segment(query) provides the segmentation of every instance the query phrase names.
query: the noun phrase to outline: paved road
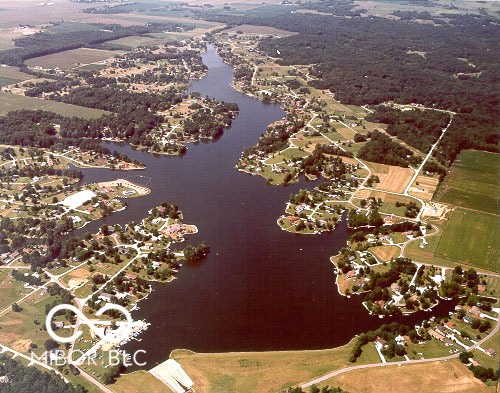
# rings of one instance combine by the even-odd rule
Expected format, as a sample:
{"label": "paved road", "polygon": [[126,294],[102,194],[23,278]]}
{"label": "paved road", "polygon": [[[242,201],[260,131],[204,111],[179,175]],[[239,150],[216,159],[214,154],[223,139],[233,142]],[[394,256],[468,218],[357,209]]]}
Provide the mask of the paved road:
{"label": "paved road", "polygon": [[[435,358],[425,359],[420,359],[401,362],[385,363],[380,363],[361,365],[347,367],[339,370],[333,371],[329,373],[310,381],[300,384],[300,388],[306,388],[311,386],[317,384],[341,374],[351,371],[361,369],[382,367],[386,367],[404,364],[411,364],[431,362],[438,361],[446,361],[458,357],[459,353],[447,356]],[[486,336],[475,344],[467,348],[468,352],[469,351],[479,346],[484,342],[488,340],[492,337],[499,331],[500,327],[500,323],[497,323],[494,329]]]}

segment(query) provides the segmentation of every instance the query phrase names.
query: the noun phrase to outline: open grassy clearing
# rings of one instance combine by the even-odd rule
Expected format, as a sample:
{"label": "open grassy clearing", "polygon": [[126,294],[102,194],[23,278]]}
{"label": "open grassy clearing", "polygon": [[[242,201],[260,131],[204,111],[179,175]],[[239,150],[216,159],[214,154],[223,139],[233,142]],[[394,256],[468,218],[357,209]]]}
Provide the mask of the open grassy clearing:
{"label": "open grassy clearing", "polygon": [[328,385],[333,386],[339,386],[343,389],[350,392],[412,392],[425,393],[446,392],[462,392],[473,393],[492,392],[480,380],[475,378],[472,373],[456,359],[446,362],[434,362],[419,364],[407,364],[401,363],[401,367],[396,366],[351,371],[328,380],[318,386]]}
{"label": "open grassy clearing", "polygon": [[380,180],[380,183],[375,183],[374,188],[391,192],[402,193],[410,181],[413,175],[413,171],[409,168],[405,168],[401,167],[369,162],[365,162],[372,172],[372,175],[378,176]]}
{"label": "open grassy clearing", "polygon": [[[310,351],[288,351],[233,353],[199,354],[184,350],[173,351],[171,357],[179,362],[195,383],[194,388],[198,391],[209,393],[214,392],[277,392],[287,387],[313,378],[324,374],[332,370],[341,368],[348,364],[348,358],[353,345],[353,341],[345,346],[333,349]],[[365,361],[369,362],[373,360],[373,356],[366,356]]]}
{"label": "open grassy clearing", "polygon": [[105,15],[89,14],[85,14],[84,21],[86,23],[112,23],[124,26],[140,25],[148,23],[155,23],[170,22],[189,25],[187,26],[194,26],[198,28],[213,28],[222,27],[223,25],[216,22],[212,22],[200,19],[192,19],[181,16],[177,17],[158,15],[154,15],[142,13],[130,13],[128,14],[111,14]]}
{"label": "open grassy clearing", "polygon": [[12,269],[2,269],[0,272],[0,309],[4,310],[3,309],[7,307],[18,299],[31,292],[33,290],[24,288],[24,283],[20,281],[14,280],[10,275]]}
{"label": "open grassy clearing", "polygon": [[25,109],[32,110],[43,110],[57,113],[64,116],[73,117],[82,117],[88,119],[98,118],[107,113],[106,111],[90,108],[81,107],[76,105],[61,103],[59,102],[32,97],[21,96],[2,92],[0,92],[0,116],[4,115],[12,111]]}
{"label": "open grassy clearing", "polygon": [[458,206],[496,214],[499,210],[499,205],[500,185],[498,181],[498,177],[500,170],[500,154],[471,150],[467,150],[461,152],[453,164],[450,172],[437,191],[435,199],[438,201]]}
{"label": "open grassy clearing", "polygon": [[289,31],[267,26],[257,26],[244,24],[224,30],[223,32],[232,33],[240,32],[244,34],[267,34],[279,36],[283,37],[298,34]]}
{"label": "open grassy clearing", "polygon": [[380,191],[376,191],[365,189],[363,189],[356,192],[355,197],[360,201],[354,200],[357,206],[362,199],[372,198],[381,199],[382,203],[379,209],[379,213],[392,214],[399,216],[404,216],[406,208],[405,206],[401,206],[397,207],[396,204],[398,202],[406,204],[413,202],[420,206],[420,203],[416,200],[410,197],[401,196],[401,195],[390,194]]}
{"label": "open grassy clearing", "polygon": [[162,382],[147,371],[143,370],[139,370],[132,373],[124,374],[113,384],[108,387],[113,390],[111,391],[118,393],[140,393],[144,392],[159,393],[171,393],[170,389]]}
{"label": "open grassy clearing", "polygon": [[3,66],[0,69],[0,87],[8,86],[9,85],[18,83],[26,80],[33,79],[33,76],[20,71],[17,67]]}
{"label": "open grassy clearing", "polygon": [[486,281],[486,294],[489,295],[498,296],[500,293],[500,278],[491,276],[483,276],[482,278],[481,276],[481,281],[484,280]]}
{"label": "open grassy clearing", "polygon": [[389,261],[392,259],[390,258],[395,258],[399,256],[400,254],[400,248],[396,246],[375,246],[377,247],[373,247],[369,248],[369,251],[373,253],[377,259],[378,259],[383,262],[385,261]]}
{"label": "open grassy clearing", "polygon": [[122,54],[124,52],[85,48],[75,49],[29,59],[25,62],[28,66],[33,67],[38,66],[44,68],[58,68],[63,70],[86,64],[97,62]]}
{"label": "open grassy clearing", "polygon": [[463,262],[470,265],[496,272],[500,271],[498,263],[500,239],[500,217],[491,214],[468,211],[463,209],[457,209],[453,211],[436,250],[436,256],[448,259],[458,262]]}
{"label": "open grassy clearing", "polygon": [[[50,337],[47,332],[42,328],[45,321],[45,305],[51,303],[53,300],[44,289],[33,294],[20,304],[22,310],[19,312],[10,311],[0,318],[0,332],[2,339],[2,343],[18,351],[26,353],[29,348],[29,343],[34,342],[39,348],[43,348],[44,341]],[[40,323],[38,325],[33,322],[36,320]]]}

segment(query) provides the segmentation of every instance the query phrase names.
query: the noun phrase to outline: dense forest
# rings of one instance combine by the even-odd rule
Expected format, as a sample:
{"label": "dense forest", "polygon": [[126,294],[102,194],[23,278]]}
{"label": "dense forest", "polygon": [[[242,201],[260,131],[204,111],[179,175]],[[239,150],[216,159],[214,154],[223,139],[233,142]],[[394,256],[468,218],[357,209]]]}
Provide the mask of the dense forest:
{"label": "dense forest", "polygon": [[420,162],[420,158],[414,155],[412,151],[396,142],[392,141],[390,137],[378,131],[373,131],[368,134],[370,139],[358,152],[357,157],[364,160],[390,165],[395,165],[403,167],[415,166]]}
{"label": "dense forest", "polygon": [[415,109],[411,111],[403,111],[386,106],[381,105],[376,108],[374,113],[369,114],[365,119],[369,121],[388,124],[387,133],[397,137],[405,142],[410,146],[414,147],[423,152],[427,153],[432,145],[435,143],[448,123],[450,117],[447,113],[430,110],[421,110]]}
{"label": "dense forest", "polygon": [[273,57],[278,56],[278,63],[285,65],[296,64],[313,64],[309,74],[317,78],[309,83],[317,88],[330,89],[335,92],[335,98],[346,104],[378,104],[388,101],[404,103],[418,103],[426,106],[452,110],[458,113],[449,130],[434,153],[442,164],[449,164],[463,148],[475,148],[498,152],[499,107],[498,102],[498,70],[497,63],[500,53],[497,38],[500,34],[500,27],[495,19],[487,16],[452,14],[447,14],[429,19],[433,24],[416,23],[410,20],[393,20],[377,17],[359,17],[354,14],[345,17],[354,3],[349,1],[337,2],[326,0],[306,5],[307,8],[329,13],[333,16],[291,13],[287,10],[239,16],[208,13],[202,13],[203,17],[236,25],[245,23],[249,24],[271,26],[299,33],[288,37],[263,40],[260,45],[260,50]]}
{"label": "dense forest", "polygon": [[2,354],[0,357],[0,376],[6,376],[9,382],[0,384],[0,391],[6,393],[22,393],[26,392],[49,393],[83,393],[87,391],[81,385],[75,386],[67,383],[53,372],[50,373],[41,371],[34,367],[28,367],[24,366],[19,362],[10,358],[8,355]]}

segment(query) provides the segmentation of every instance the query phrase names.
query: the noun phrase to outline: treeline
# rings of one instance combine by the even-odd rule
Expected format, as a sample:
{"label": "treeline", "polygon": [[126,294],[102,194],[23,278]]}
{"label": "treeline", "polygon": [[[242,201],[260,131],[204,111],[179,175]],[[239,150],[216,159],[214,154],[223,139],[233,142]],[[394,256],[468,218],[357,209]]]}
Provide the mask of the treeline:
{"label": "treeline", "polygon": [[115,86],[103,87],[94,85],[74,89],[68,95],[54,95],[52,99],[63,102],[86,107],[100,109],[112,112],[114,114],[106,115],[93,121],[73,118],[73,127],[66,127],[60,131],[63,137],[78,138],[84,137],[99,138],[106,136],[127,139],[131,139],[130,143],[140,145],[150,131],[161,126],[164,120],[162,116],[156,114],[157,111],[163,111],[182,101],[182,96],[172,93],[165,93],[161,94],[132,92],[121,89]]}
{"label": "treeline", "polygon": [[[116,152],[112,152],[107,148],[100,145],[98,140],[82,139],[82,137],[97,137],[100,133],[104,123],[109,117],[98,119],[87,120],[82,118],[69,118],[50,112],[39,110],[34,111],[30,110],[21,110],[10,112],[0,118],[0,143],[10,145],[19,145],[25,147],[33,147],[49,149],[55,151],[61,151],[69,147],[78,147],[84,151],[93,151],[100,154],[111,155],[117,159],[123,161],[133,162],[138,164],[137,160],[132,160],[124,154]],[[54,124],[60,124],[60,132],[58,136]]]}
{"label": "treeline", "polygon": [[378,131],[373,131],[368,134],[369,140],[358,152],[357,157],[361,159],[373,162],[404,167],[415,166],[422,160],[419,157],[415,156],[412,151],[396,142],[392,141],[390,137]]}
{"label": "treeline", "polygon": [[66,383],[61,377],[52,372],[41,371],[35,367],[26,367],[16,360],[5,354],[0,354],[0,376],[5,376],[8,382],[0,384],[0,391],[4,392],[15,393],[33,392],[42,393],[83,393],[88,391],[80,385],[76,386],[70,383]]}
{"label": "treeline", "polygon": [[370,113],[366,118],[366,120],[378,123],[388,124],[387,131],[388,135],[396,136],[409,145],[425,153],[427,153],[431,147],[437,140],[441,134],[444,127],[448,124],[450,117],[448,113],[430,110],[420,110],[416,109],[409,111],[403,111],[383,105],[376,107],[375,113]]}
{"label": "treeline", "polygon": [[[334,387],[325,386],[321,389],[313,385],[308,392],[313,393],[347,393],[339,387],[334,388]],[[308,393],[301,388],[301,387],[291,387],[285,392],[288,393]]]}

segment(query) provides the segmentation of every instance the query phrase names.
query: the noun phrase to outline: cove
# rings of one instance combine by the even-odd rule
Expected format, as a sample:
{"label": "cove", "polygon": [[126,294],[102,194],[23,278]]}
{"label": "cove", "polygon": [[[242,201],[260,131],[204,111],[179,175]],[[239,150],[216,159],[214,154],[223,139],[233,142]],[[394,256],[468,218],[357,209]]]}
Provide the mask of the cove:
{"label": "cove", "polygon": [[[188,152],[183,158],[159,156],[135,150],[126,144],[106,143],[109,148],[123,152],[145,164],[147,169],[133,174],[97,169],[83,169],[85,183],[110,180],[121,176],[147,183],[152,192],[145,197],[127,200],[128,209],[86,226],[84,230],[94,232],[105,222],[111,224],[142,220],[150,208],[164,201],[177,204],[184,213],[184,222],[197,225],[200,233],[189,237],[188,244],[195,244],[205,239],[212,250],[205,260],[195,265],[184,264],[173,282],[165,285],[154,284],[153,294],[139,304],[140,309],[133,313],[134,319],[146,319],[152,326],[140,336],[141,342],[131,341],[124,349],[130,353],[142,348],[147,351],[145,370],[167,359],[172,349],[184,348],[199,352],[283,350],[331,348],[346,343],[355,335],[395,320],[411,325],[431,315],[422,312],[408,316],[380,319],[369,315],[362,305],[360,297],[345,298],[338,294],[330,256],[336,254],[345,244],[349,232],[343,220],[332,233],[312,236],[291,234],[281,230],[276,223],[290,194],[312,185],[303,183],[287,187],[270,186],[262,179],[239,172],[234,167],[244,147],[254,145],[269,123],[283,118],[284,113],[279,105],[266,105],[258,100],[235,91],[231,86],[233,69],[221,60],[212,45],[203,55],[203,61],[209,68],[206,76],[192,83],[190,90],[214,98],[237,103],[241,112],[218,142],[188,145]],[[433,315],[445,315],[451,307],[450,302],[442,302],[434,310]]]}

